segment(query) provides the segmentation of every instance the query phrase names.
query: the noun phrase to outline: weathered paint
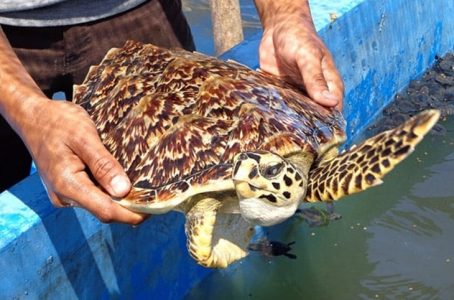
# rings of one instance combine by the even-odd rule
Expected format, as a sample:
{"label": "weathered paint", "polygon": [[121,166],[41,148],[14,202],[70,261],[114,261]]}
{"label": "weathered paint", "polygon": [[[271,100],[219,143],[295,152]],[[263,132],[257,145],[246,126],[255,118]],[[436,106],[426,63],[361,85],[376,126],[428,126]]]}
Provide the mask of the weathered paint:
{"label": "weathered paint", "polygon": [[[162,216],[156,216],[137,228],[120,224],[106,225],[100,224],[94,217],[79,209],[53,209],[36,173],[0,196],[0,298],[47,298],[60,299],[83,298],[137,298],[174,299],[183,297],[192,286],[203,278],[209,271],[197,266],[187,254],[183,229],[184,219],[180,214],[173,213]],[[313,1],[312,10],[317,28],[332,52],[346,84],[346,102],[344,111],[349,122],[349,134],[355,134],[364,127],[397,92],[434,62],[436,55],[441,55],[454,49],[454,2],[446,0],[407,0],[329,1]],[[258,36],[243,43],[222,56],[237,60],[254,68],[258,66],[257,48],[260,40]],[[337,19],[332,23],[329,13],[336,13]]]}

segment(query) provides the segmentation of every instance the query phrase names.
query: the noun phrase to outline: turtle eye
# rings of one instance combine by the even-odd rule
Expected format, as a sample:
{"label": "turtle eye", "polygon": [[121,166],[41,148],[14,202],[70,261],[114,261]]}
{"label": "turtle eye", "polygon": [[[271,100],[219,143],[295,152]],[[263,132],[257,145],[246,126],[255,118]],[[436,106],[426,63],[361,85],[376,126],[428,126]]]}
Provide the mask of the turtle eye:
{"label": "turtle eye", "polygon": [[272,178],[279,174],[282,170],[284,168],[284,164],[282,163],[283,162],[271,165],[270,165],[264,168],[262,175],[267,178]]}
{"label": "turtle eye", "polygon": [[248,157],[246,153],[241,153],[238,157],[239,162],[240,161],[249,159],[248,158]]}

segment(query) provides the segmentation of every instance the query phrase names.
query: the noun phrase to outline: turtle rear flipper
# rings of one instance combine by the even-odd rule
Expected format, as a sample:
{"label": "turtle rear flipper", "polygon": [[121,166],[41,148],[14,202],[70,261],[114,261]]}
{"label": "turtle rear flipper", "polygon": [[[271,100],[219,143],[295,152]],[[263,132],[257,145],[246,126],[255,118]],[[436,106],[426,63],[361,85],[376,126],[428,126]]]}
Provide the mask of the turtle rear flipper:
{"label": "turtle rear flipper", "polygon": [[187,213],[186,218],[185,230],[187,237],[189,254],[201,265],[212,268],[224,268],[247,255],[247,248],[254,231],[253,226],[246,222],[240,214],[222,213],[222,203],[216,199],[210,198],[205,198],[196,203]]}
{"label": "turtle rear flipper", "polygon": [[295,240],[289,243],[285,243],[277,241],[271,241],[265,238],[266,239],[262,239],[255,243],[252,243],[248,246],[248,250],[253,251],[259,252],[265,256],[269,258],[275,256],[285,256],[291,259],[296,259],[297,257],[294,253],[290,253],[292,250],[292,245],[295,244]]}
{"label": "turtle rear flipper", "polygon": [[337,200],[344,196],[352,194],[382,183],[381,178],[389,172],[400,162],[413,152],[414,148],[430,130],[435,124],[439,118],[440,113],[436,110],[426,110],[411,118],[401,125],[393,129],[381,133],[365,141],[357,147],[353,147],[349,150],[330,160],[322,161],[311,170],[309,176],[310,179],[305,200],[309,202]]}

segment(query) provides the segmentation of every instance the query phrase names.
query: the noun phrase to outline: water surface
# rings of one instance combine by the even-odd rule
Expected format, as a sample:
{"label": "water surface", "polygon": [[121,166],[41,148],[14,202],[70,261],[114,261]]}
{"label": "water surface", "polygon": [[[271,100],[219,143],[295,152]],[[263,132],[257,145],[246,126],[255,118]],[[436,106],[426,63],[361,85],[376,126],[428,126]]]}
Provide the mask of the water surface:
{"label": "water surface", "polygon": [[415,152],[386,177],[383,185],[344,199],[336,204],[336,209],[344,218],[325,227],[311,228],[296,218],[268,231],[271,237],[285,242],[296,241],[293,253],[299,257],[294,261],[281,256],[269,260],[256,253],[226,270],[216,270],[188,294],[188,299],[398,299],[453,299],[454,294],[454,117],[442,123],[449,131],[443,136],[430,135],[419,146]]}

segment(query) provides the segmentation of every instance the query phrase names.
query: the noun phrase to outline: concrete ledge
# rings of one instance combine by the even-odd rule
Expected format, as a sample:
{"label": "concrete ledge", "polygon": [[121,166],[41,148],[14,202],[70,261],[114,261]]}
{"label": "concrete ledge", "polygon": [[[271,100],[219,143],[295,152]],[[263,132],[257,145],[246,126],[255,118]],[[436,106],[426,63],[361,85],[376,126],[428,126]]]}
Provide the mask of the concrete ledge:
{"label": "concrete ledge", "polygon": [[[103,225],[86,212],[79,209],[54,209],[50,204],[38,176],[33,175],[0,196],[0,298],[49,298],[60,299],[83,298],[139,298],[168,299],[181,298],[209,272],[195,264],[186,252],[183,228],[184,218],[175,213],[154,217],[145,224],[137,228],[123,225]],[[410,80],[418,76],[435,61],[436,56],[454,50],[454,1],[392,0],[338,1],[333,5],[331,0],[317,1],[312,7],[316,25],[321,35],[332,51],[346,84],[346,99],[345,112],[349,125],[348,130],[351,136],[358,133]],[[260,40],[258,36],[243,43],[222,56],[237,60],[254,68],[258,66],[257,49]],[[336,13],[337,20],[330,22],[329,13]]]}

